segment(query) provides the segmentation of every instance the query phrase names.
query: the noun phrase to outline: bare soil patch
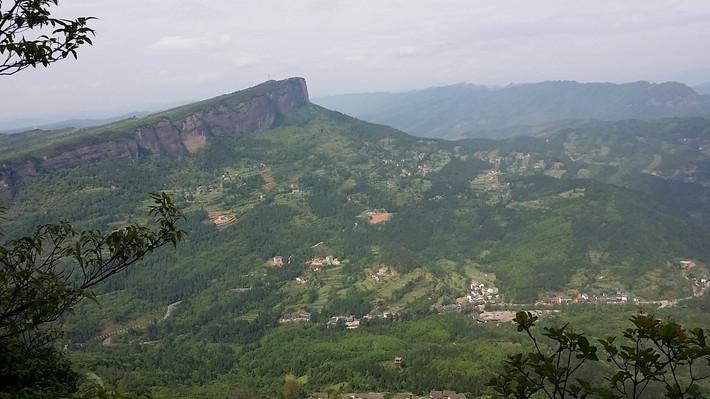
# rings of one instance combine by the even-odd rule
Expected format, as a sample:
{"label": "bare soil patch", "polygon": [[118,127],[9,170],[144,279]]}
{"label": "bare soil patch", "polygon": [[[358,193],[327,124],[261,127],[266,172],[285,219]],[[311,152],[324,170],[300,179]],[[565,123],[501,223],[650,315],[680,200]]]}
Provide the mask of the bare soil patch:
{"label": "bare soil patch", "polygon": [[219,227],[233,223],[236,219],[236,215],[233,213],[221,211],[208,211],[208,217],[212,223]]}
{"label": "bare soil patch", "polygon": [[375,213],[368,215],[368,222],[371,224],[377,224],[384,223],[390,221],[393,217],[393,213],[387,212],[383,212],[385,213]]}
{"label": "bare soil patch", "polygon": [[271,168],[267,167],[263,167],[259,172],[264,182],[264,188],[268,190],[269,190],[273,189],[276,185]]}

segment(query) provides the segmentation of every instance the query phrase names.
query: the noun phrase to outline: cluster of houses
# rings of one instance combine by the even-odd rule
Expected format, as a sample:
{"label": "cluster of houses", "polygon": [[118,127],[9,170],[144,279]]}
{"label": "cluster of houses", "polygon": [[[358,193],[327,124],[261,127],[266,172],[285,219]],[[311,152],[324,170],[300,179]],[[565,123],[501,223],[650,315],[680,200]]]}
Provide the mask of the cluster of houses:
{"label": "cluster of houses", "polygon": [[476,158],[492,163],[495,169],[500,170],[506,165],[510,169],[525,170],[529,168],[540,169],[544,169],[544,161],[535,161],[529,153],[513,152],[505,156],[501,156],[496,152],[481,151],[474,154]]}
{"label": "cluster of houses", "polygon": [[345,327],[346,329],[350,330],[359,328],[360,324],[360,319],[354,316],[350,315],[340,315],[338,316],[334,316],[329,319],[326,325],[329,328],[338,326],[341,322]]}
{"label": "cluster of houses", "polygon": [[376,392],[360,393],[335,394],[330,395],[326,392],[318,392],[314,393],[309,397],[312,399],[385,399],[386,397],[392,399],[467,399],[465,394],[447,390],[432,390],[429,394],[421,396],[410,393],[392,393],[394,394]]}
{"label": "cluster of houses", "polygon": [[341,261],[337,257],[331,256],[327,256],[324,258],[314,258],[307,261],[306,264],[310,266],[313,271],[319,271],[318,267],[319,268],[323,266],[337,266],[341,265]]}
{"label": "cluster of houses", "polygon": [[399,168],[398,175],[398,177],[407,177],[411,176],[411,172],[407,169],[406,168],[407,164],[407,160],[402,160],[398,161],[390,159],[383,159],[382,161],[383,165],[387,165],[387,166],[391,165]]}
{"label": "cluster of houses", "polygon": [[483,311],[486,304],[494,304],[500,301],[499,289],[493,286],[488,286],[482,282],[472,281],[469,286],[469,292],[464,296],[455,299],[455,303],[441,306],[439,310],[444,312],[451,311],[461,311],[469,309]]}
{"label": "cluster of houses", "polygon": [[399,314],[387,311],[384,312],[379,314],[370,314],[363,316],[363,319],[367,320],[384,319],[392,319],[396,318],[400,315]]}
{"label": "cluster of houses", "polygon": [[[422,163],[426,159],[428,154],[419,152],[417,153],[410,159],[395,160],[391,159],[382,159],[381,161],[383,165],[390,166],[390,165],[398,168],[396,172],[398,177],[404,178],[412,176],[412,174],[417,174],[423,176],[429,175],[433,170],[432,166]],[[414,173],[409,169],[407,169],[408,166],[412,166],[412,161],[416,162],[416,170]]]}
{"label": "cluster of houses", "polygon": [[202,186],[204,185],[197,186],[197,190],[198,194],[203,195],[220,192],[221,188],[222,188],[221,184],[210,184]]}
{"label": "cluster of houses", "polygon": [[561,295],[559,294],[545,298],[535,304],[537,305],[554,305],[577,304],[589,303],[600,304],[617,304],[638,303],[639,299],[634,297],[618,288],[615,293],[609,294],[594,295],[585,293],[579,292],[572,296]]}
{"label": "cluster of houses", "polygon": [[493,286],[487,286],[486,284],[476,281],[472,281],[469,286],[469,294],[456,300],[459,301],[464,302],[464,297],[466,302],[475,306],[483,306],[486,304],[494,304],[500,300],[499,289]]}
{"label": "cluster of houses", "polygon": [[305,284],[309,281],[309,277],[310,273],[317,273],[322,271],[322,267],[327,266],[339,266],[342,262],[337,258],[333,256],[327,256],[324,258],[314,258],[307,261],[306,264],[310,267],[303,276],[297,277],[295,281],[300,284]]}
{"label": "cluster of houses", "polygon": [[696,266],[695,262],[691,260],[682,260],[678,262],[678,265],[681,271],[686,273]]}
{"label": "cluster of houses", "polygon": [[691,260],[680,260],[677,264],[683,275],[691,281],[693,285],[694,292],[702,294],[705,289],[710,288],[710,277],[708,276],[706,271],[702,270],[699,273],[697,268],[691,275],[690,271],[697,266],[696,262]]}
{"label": "cluster of houses", "polygon": [[286,263],[290,263],[293,257],[289,257],[286,261],[283,256],[281,256],[277,255],[277,256],[272,257],[269,261],[270,264],[274,266],[282,266]]}
{"label": "cluster of houses", "polygon": [[[314,258],[306,261],[306,265],[310,266],[310,270],[316,272],[320,271],[320,267],[325,266],[338,266],[343,263],[336,257],[332,256],[327,256],[324,258]],[[269,263],[274,266],[282,266],[287,263],[290,264],[293,259],[291,256],[286,261],[283,256],[278,255],[273,257],[269,261]]]}
{"label": "cluster of houses", "polygon": [[[396,314],[389,312],[385,312],[378,315],[366,315],[361,318],[351,315],[339,315],[331,317],[326,323],[327,328],[335,327],[342,323],[345,328],[350,330],[359,328],[362,320],[387,319],[393,318],[397,316]],[[312,314],[305,310],[300,310],[293,312],[288,312],[283,314],[278,321],[282,324],[286,323],[301,322],[310,322],[312,319]],[[401,358],[397,358],[400,360],[395,359],[394,365],[400,367],[402,364]]]}
{"label": "cluster of houses", "polygon": [[345,327],[345,328],[350,330],[359,328],[362,320],[373,320],[382,319],[384,320],[397,318],[398,314],[390,312],[384,312],[380,314],[371,314],[365,315],[361,318],[351,315],[339,315],[331,317],[326,324],[327,328],[335,327],[342,323]]}
{"label": "cluster of houses", "polygon": [[394,275],[396,272],[391,269],[390,267],[386,266],[381,266],[376,272],[371,275],[371,278],[379,282],[380,280]]}
{"label": "cluster of houses", "polygon": [[284,313],[281,317],[278,322],[282,324],[284,323],[301,322],[309,322],[312,316],[311,313],[304,310],[299,311],[290,313]]}
{"label": "cluster of houses", "polygon": [[694,286],[702,290],[709,288],[710,288],[710,280],[708,277],[704,276],[702,277],[693,277],[691,280]]}

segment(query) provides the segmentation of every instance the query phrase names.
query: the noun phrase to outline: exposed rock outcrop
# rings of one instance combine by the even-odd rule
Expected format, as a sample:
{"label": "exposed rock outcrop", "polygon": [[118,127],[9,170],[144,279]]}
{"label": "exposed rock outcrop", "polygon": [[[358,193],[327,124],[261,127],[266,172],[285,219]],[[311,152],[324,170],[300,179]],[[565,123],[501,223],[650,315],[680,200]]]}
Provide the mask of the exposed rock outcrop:
{"label": "exposed rock outcrop", "polygon": [[115,125],[107,125],[101,134],[89,136],[77,143],[60,145],[43,156],[28,156],[0,163],[0,197],[7,199],[13,196],[16,185],[23,179],[47,171],[99,162],[104,160],[133,159],[151,155],[183,156],[197,151],[208,143],[211,137],[232,134],[255,133],[274,127],[280,116],[309,102],[308,93],[305,80],[301,78],[292,78],[280,81],[270,81],[249,89],[180,108],[182,117],[175,118],[168,112],[145,117],[146,124],[137,123],[135,128],[118,134],[112,134]]}

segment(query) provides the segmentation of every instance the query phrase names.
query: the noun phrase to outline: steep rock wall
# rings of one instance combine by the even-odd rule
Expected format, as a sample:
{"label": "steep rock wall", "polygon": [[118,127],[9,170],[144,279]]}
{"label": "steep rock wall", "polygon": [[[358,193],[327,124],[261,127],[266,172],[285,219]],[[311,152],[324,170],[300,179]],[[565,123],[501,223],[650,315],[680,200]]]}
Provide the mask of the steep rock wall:
{"label": "steep rock wall", "polygon": [[[9,199],[14,195],[14,189],[23,179],[48,171],[100,162],[105,160],[132,159],[153,155],[184,156],[197,151],[208,143],[210,137],[232,134],[254,133],[273,128],[279,116],[304,105],[309,102],[307,87],[304,78],[292,78],[276,82],[268,82],[263,85],[269,89],[259,90],[260,85],[247,91],[255,94],[244,97],[243,91],[208,101],[202,106],[198,104],[191,112],[178,120],[172,120],[166,117],[153,122],[140,125],[127,133],[107,138],[100,135],[88,137],[75,143],[58,146],[44,156],[29,156],[0,163],[0,198]],[[107,125],[106,131],[111,132],[111,125]]]}

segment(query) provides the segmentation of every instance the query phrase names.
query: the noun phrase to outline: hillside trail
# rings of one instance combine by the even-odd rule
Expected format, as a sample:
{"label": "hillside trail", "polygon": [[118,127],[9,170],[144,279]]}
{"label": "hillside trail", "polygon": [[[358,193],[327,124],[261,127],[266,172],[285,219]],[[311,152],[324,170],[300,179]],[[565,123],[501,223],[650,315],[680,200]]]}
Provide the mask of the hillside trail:
{"label": "hillside trail", "polygon": [[167,306],[166,312],[162,318],[161,317],[161,321],[164,321],[168,319],[172,314],[176,307],[182,303],[182,301],[177,301],[173,303],[172,303]]}
{"label": "hillside trail", "polygon": [[[93,338],[95,340],[101,341],[104,346],[109,346],[113,345],[111,338],[117,336],[122,335],[126,333],[132,329],[136,330],[144,328],[148,323],[144,321],[140,322],[138,321],[134,321],[128,323],[122,327],[107,331],[105,333],[98,335]],[[183,301],[178,301],[168,305],[165,313],[160,320],[161,322],[166,320],[171,317],[174,311]]]}

